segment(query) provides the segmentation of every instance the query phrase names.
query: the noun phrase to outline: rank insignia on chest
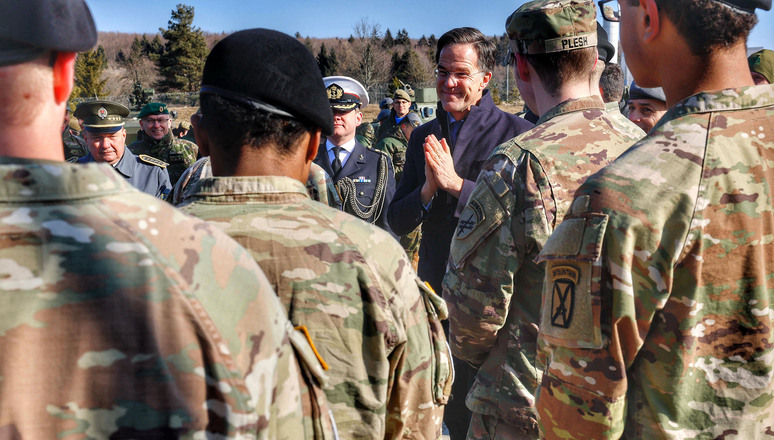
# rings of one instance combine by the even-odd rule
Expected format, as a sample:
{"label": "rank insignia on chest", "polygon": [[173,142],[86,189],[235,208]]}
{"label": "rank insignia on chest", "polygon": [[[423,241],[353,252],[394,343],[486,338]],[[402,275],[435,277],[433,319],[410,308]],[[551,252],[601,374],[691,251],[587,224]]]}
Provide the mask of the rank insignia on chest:
{"label": "rank insignia on chest", "polygon": [[461,215],[457,228],[456,239],[463,239],[469,235],[485,218],[485,214],[482,205],[476,200],[470,200]]}
{"label": "rank insignia on chest", "polygon": [[352,180],[356,183],[371,183],[372,181],[372,180],[365,177],[363,175]]}
{"label": "rank insignia on chest", "polygon": [[551,324],[556,327],[567,329],[571,323],[573,315],[576,286],[579,280],[579,271],[573,267],[567,266],[559,266],[550,268],[550,273],[552,289],[551,314]]}

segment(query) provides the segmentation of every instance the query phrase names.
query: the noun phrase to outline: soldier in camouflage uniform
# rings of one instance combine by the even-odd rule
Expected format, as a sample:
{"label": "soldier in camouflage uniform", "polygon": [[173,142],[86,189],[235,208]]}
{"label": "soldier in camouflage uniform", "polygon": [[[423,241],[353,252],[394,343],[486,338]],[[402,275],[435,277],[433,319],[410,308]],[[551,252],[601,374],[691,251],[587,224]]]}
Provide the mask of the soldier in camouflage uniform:
{"label": "soldier in camouflage uniform", "polygon": [[187,140],[176,138],[172,133],[168,107],[164,104],[158,103],[149,103],[142,108],[138,116],[142,130],[139,134],[138,139],[128,146],[129,150],[137,156],[144,154],[162,160],[168,164],[167,169],[173,186],[186,169],[196,161],[198,152],[197,145]]}
{"label": "soldier in camouflage uniform", "polygon": [[[306,327],[322,361],[328,365],[329,386],[324,388],[342,438],[372,439],[395,438],[439,438],[443,408],[451,383],[450,361],[439,319],[445,316],[445,303],[419,281],[401,249],[387,232],[350,215],[310,200],[303,183],[321,140],[321,132],[333,133],[333,118],[326,91],[312,55],[295,38],[267,29],[252,29],[231,34],[214,47],[205,64],[201,92],[202,122],[196,129],[203,154],[210,154],[213,176],[199,181],[183,210],[213,223],[247,247],[272,280],[293,324]],[[236,79],[228,72],[237,66],[247,72]],[[265,134],[252,136],[248,132]]]}
{"label": "soldier in camouflage uniform", "polygon": [[324,396],[309,380],[311,371],[300,368],[290,341],[295,341],[308,360],[315,358],[309,345],[284,317],[283,309],[267,280],[248,253],[216,228],[185,215],[162,202],[136,190],[105,164],[74,165],[63,162],[60,134],[61,115],[72,88],[74,52],[94,47],[98,33],[84,1],[31,0],[4,4],[0,22],[0,121],[17,121],[0,129],[0,410],[0,437],[14,439],[95,438],[305,438],[313,426],[312,410],[326,412]]}
{"label": "soldier in camouflage uniform", "polygon": [[74,162],[83,157],[88,156],[89,151],[85,141],[81,133],[73,129],[70,125],[71,112],[67,107],[64,120],[62,127],[62,140],[64,147],[65,160],[69,162]]}
{"label": "soldier in camouflage uniform", "polygon": [[546,263],[539,341],[539,366],[544,375],[536,396],[542,435],[550,439],[604,439],[621,437],[643,439],[768,439],[774,431],[774,378],[771,372],[774,335],[771,306],[774,301],[774,203],[771,196],[774,185],[774,86],[754,84],[745,64],[745,41],[756,20],[755,8],[770,9],[771,0],[649,0],[620,2],[623,50],[637,83],[645,87],[663,86],[670,109],[649,134],[612,164],[587,180],[578,190],[567,217],[544,246],[539,259]]}
{"label": "soldier in camouflage uniform", "polygon": [[524,4],[509,17],[506,27],[515,61],[514,71],[521,94],[541,116],[536,127],[497,147],[483,168],[469,201],[461,215],[451,246],[449,268],[444,281],[444,297],[449,304],[451,343],[454,356],[465,360],[480,369],[465,402],[474,413],[467,439],[537,439],[538,430],[534,407],[534,391],[541,376],[535,367],[537,331],[544,270],[533,261],[550,233],[561,221],[575,190],[585,178],[612,161],[640,137],[631,135],[606,113],[603,103],[591,86],[589,80],[596,58],[595,8],[593,0],[539,0]]}

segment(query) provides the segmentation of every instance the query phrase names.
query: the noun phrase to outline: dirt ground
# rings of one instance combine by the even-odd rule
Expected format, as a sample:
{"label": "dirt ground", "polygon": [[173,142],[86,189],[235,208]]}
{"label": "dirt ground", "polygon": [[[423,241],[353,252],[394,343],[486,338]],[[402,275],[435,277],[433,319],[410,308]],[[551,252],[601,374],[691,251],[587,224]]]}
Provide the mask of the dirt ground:
{"label": "dirt ground", "polygon": [[[177,127],[178,123],[182,121],[190,122],[190,116],[197,111],[197,107],[170,107],[171,110],[177,111],[177,119],[173,122],[173,127]],[[374,121],[380,110],[378,105],[372,104],[364,109],[363,114],[363,121]],[[523,104],[521,103],[504,103],[497,106],[502,110],[508,113],[517,113],[522,110]]]}

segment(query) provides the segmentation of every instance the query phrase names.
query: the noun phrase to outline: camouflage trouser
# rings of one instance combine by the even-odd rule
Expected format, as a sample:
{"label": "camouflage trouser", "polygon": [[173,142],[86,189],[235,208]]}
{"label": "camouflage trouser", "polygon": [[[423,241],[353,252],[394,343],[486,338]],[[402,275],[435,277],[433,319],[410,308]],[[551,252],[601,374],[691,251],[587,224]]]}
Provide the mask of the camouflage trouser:
{"label": "camouflage trouser", "polygon": [[419,251],[421,236],[421,224],[413,231],[400,237],[400,243],[405,251],[415,271],[417,270],[419,258]]}
{"label": "camouflage trouser", "polygon": [[537,426],[531,429],[510,425],[494,416],[490,415],[485,415],[473,412],[467,436],[467,440],[535,440],[539,438],[539,432]]}

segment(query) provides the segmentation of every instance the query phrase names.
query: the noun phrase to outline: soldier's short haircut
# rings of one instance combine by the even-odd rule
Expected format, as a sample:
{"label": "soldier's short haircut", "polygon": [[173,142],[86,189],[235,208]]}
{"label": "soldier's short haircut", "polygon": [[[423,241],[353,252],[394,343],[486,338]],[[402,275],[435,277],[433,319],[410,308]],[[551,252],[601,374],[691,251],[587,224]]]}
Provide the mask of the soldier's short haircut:
{"label": "soldier's short haircut", "polygon": [[470,27],[459,27],[446,32],[438,39],[435,57],[436,64],[438,63],[441,51],[445,46],[460,44],[472,44],[477,52],[478,62],[478,68],[484,72],[493,72],[495,65],[497,48],[494,42],[486,38],[478,29]]}
{"label": "soldier's short haircut", "polygon": [[601,88],[603,100],[605,102],[618,102],[623,98],[624,84],[625,84],[623,71],[619,64],[610,63],[605,66],[599,81],[599,87]]}
{"label": "soldier's short haircut", "polygon": [[548,93],[553,96],[556,95],[562,85],[574,81],[581,81],[588,82],[591,74],[591,70],[597,58],[597,53],[594,46],[570,51],[557,52],[545,54],[529,54],[525,55],[527,60],[533,67],[538,75],[543,86]]}
{"label": "soldier's short haircut", "polygon": [[[705,56],[719,49],[725,48],[737,43],[741,37],[746,44],[748,35],[758,21],[755,14],[739,12],[716,0],[655,0],[658,7],[676,27],[681,36],[685,39],[694,55],[699,56]],[[629,4],[633,6],[638,5],[638,0],[629,0]]]}
{"label": "soldier's short haircut", "polygon": [[235,153],[237,149],[244,145],[248,145],[259,149],[271,144],[280,154],[285,155],[292,153],[298,140],[306,133],[311,133],[314,129],[310,126],[297,120],[284,117],[257,110],[213,94],[202,94],[201,98],[202,122],[212,143],[226,153]]}

